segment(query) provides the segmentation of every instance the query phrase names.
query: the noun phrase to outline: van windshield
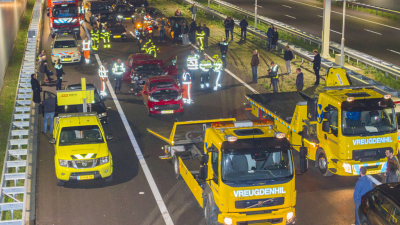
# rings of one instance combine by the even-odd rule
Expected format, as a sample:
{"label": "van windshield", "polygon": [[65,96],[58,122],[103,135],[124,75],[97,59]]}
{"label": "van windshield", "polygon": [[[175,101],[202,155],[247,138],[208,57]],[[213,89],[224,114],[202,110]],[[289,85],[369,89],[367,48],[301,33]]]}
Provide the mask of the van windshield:
{"label": "van windshield", "polygon": [[59,139],[59,146],[77,145],[88,144],[93,144],[104,143],[103,137],[101,132],[98,126],[96,125],[91,125],[89,126],[88,126],[66,127],[62,128]]}

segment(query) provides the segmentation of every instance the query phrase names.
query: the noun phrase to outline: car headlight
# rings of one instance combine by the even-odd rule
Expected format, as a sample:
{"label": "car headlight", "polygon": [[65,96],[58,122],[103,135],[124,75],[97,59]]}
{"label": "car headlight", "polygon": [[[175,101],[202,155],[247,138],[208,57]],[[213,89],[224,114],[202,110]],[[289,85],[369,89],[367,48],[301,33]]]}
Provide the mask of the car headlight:
{"label": "car headlight", "polygon": [[123,16],[122,15],[118,15],[117,18],[123,18]]}
{"label": "car headlight", "polygon": [[292,224],[294,221],[294,213],[293,212],[289,212],[288,214],[287,212],[287,217],[286,224]]}
{"label": "car headlight", "polygon": [[154,102],[159,102],[159,100],[157,100],[151,96],[147,97],[149,98],[149,101]]}
{"label": "car headlight", "polygon": [[177,101],[181,99],[182,99],[182,94],[180,94],[175,100]]}
{"label": "car headlight", "polygon": [[133,15],[130,17],[134,18],[136,16]]}
{"label": "car headlight", "polygon": [[63,167],[68,167],[68,162],[70,161],[66,160],[63,160],[59,159],[59,165]]}
{"label": "car headlight", "polygon": [[109,156],[105,156],[107,157],[98,158],[97,161],[98,161],[97,165],[100,165],[105,164],[109,162]]}
{"label": "car headlight", "polygon": [[54,29],[54,31],[58,31],[58,29]]}
{"label": "car headlight", "polygon": [[107,112],[103,113],[97,115],[99,116],[97,117],[102,118],[107,116]]}
{"label": "car headlight", "polygon": [[224,224],[228,225],[232,225],[233,223],[232,218],[227,218],[229,217],[225,218],[224,219]]}
{"label": "car headlight", "polygon": [[81,54],[73,54],[73,57],[77,57]]}
{"label": "car headlight", "polygon": [[347,163],[343,163],[342,166],[345,172],[348,173],[352,173],[352,169],[351,165]]}

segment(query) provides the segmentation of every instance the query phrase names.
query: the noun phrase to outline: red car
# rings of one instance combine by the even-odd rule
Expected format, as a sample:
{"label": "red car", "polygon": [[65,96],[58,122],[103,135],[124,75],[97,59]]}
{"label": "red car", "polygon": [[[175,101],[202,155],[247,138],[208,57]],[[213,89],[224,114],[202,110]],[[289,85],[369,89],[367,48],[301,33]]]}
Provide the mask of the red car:
{"label": "red car", "polygon": [[[131,82],[132,71],[135,71],[135,68],[148,64],[156,64],[160,67],[156,68],[150,66],[145,68],[144,69],[149,68],[149,70],[144,73],[152,76],[156,75],[160,75],[158,70],[163,71],[168,73],[166,74],[176,77],[177,75],[177,55],[175,55],[171,57],[164,62],[161,60],[155,59],[152,54],[141,53],[137,53],[135,54],[131,54],[127,61],[126,62],[126,71],[123,75],[123,82]],[[146,80],[146,76],[143,76],[144,80]],[[143,68],[138,68],[142,70]]]}
{"label": "red car", "polygon": [[165,75],[167,76],[157,76],[148,78],[143,88],[142,93],[144,103],[148,109],[149,115],[156,114],[168,114],[183,113],[184,107],[182,96],[183,90],[179,88],[173,76]]}

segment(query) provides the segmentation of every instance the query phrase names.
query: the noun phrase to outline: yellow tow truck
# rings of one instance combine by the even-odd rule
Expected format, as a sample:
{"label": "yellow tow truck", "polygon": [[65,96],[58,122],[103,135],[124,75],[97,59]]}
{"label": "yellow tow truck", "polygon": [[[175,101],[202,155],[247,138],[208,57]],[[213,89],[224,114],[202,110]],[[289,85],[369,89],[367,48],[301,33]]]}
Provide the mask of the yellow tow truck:
{"label": "yellow tow truck", "polygon": [[246,95],[252,107],[253,114],[260,118],[271,118],[274,122],[274,126],[288,137],[290,142],[295,149],[299,150],[300,146],[305,146],[307,150],[307,158],[315,161],[315,165],[325,177],[334,174],[344,176],[358,176],[361,167],[367,167],[367,174],[378,174],[386,171],[386,162],[385,151],[391,147],[396,155],[398,150],[396,117],[394,111],[395,106],[389,94],[383,92],[372,86],[361,85],[353,85],[345,70],[340,68],[330,68],[327,73],[327,77],[325,90],[316,97],[312,97],[300,92],[253,94]]}
{"label": "yellow tow truck", "polygon": [[[296,193],[295,184],[295,174],[291,146],[284,134],[273,128],[271,120],[239,121],[232,119],[207,120],[182,122],[175,122],[168,139],[167,132],[148,130],[152,134],[169,144],[164,146],[166,155],[159,158],[166,159],[172,159],[175,175],[179,179],[183,178],[187,185],[202,208],[208,225],[222,224],[227,225],[270,224],[293,224],[295,220]],[[307,160],[303,156],[303,161]]]}

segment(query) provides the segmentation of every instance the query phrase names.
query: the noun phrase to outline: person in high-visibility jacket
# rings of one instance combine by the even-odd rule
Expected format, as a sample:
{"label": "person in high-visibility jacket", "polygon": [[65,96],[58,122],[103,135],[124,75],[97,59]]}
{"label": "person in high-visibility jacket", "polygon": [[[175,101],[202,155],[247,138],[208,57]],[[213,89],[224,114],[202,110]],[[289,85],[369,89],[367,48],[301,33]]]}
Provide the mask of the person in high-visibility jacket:
{"label": "person in high-visibility jacket", "polygon": [[199,65],[199,58],[200,58],[198,54],[195,54],[195,53],[194,49],[192,49],[190,54],[187,59],[187,65],[188,71],[190,74],[192,80],[195,81],[195,75],[199,68],[198,63]]}
{"label": "person in high-visibility jacket", "polygon": [[191,83],[192,85],[190,73],[184,68],[183,67],[182,82],[182,87],[184,90],[184,92],[182,94],[183,102],[187,104],[190,104],[191,102]]}
{"label": "person in high-visibility jacket", "polygon": [[200,87],[203,89],[205,87],[209,88],[209,81],[210,71],[212,68],[213,67],[212,62],[208,57],[209,56],[205,55],[204,59],[200,61],[200,63],[199,67],[202,71],[201,78],[201,83]]}
{"label": "person in high-visibility jacket", "polygon": [[103,47],[104,49],[109,48],[111,48],[110,39],[111,32],[109,30],[106,25],[104,25],[102,30],[101,33],[101,37],[103,40]]}
{"label": "person in high-visibility jacket", "polygon": [[100,96],[104,97],[107,96],[107,88],[106,84],[108,80],[108,70],[106,66],[108,64],[105,61],[101,64],[103,65],[100,65],[98,73],[99,73],[100,81],[101,83]]}
{"label": "person in high-visibility jacket", "polygon": [[121,92],[122,83],[122,79],[123,73],[126,71],[124,63],[122,63],[121,59],[118,59],[116,63],[115,62],[112,69],[115,79],[116,82],[115,86],[115,90]]}
{"label": "person in high-visibility jacket", "polygon": [[205,36],[205,33],[201,28],[200,26],[197,30],[196,35],[196,41],[199,47],[199,51],[201,54],[204,50],[204,44],[203,44]]}
{"label": "person in high-visibility jacket", "polygon": [[97,51],[98,49],[99,43],[100,33],[96,25],[95,24],[92,30],[91,31],[91,35],[90,33],[92,44],[92,50]]}
{"label": "person in high-visibility jacket", "polygon": [[217,54],[213,56],[214,61],[213,66],[213,70],[217,77],[216,79],[216,83],[214,87],[214,90],[218,90],[218,88],[221,88],[220,80],[222,69],[223,71],[223,63],[222,61]]}
{"label": "person in high-visibility jacket", "polygon": [[152,41],[150,37],[146,43],[145,42],[144,48],[146,49],[146,53],[149,54],[153,54],[154,58],[156,58],[157,51],[159,51],[159,48],[156,47]]}
{"label": "person in high-visibility jacket", "polygon": [[90,54],[91,44],[87,37],[85,37],[85,38],[82,42],[82,51],[83,49],[86,64],[89,64],[90,62]]}
{"label": "person in high-visibility jacket", "polygon": [[279,66],[273,62],[271,62],[271,67],[269,71],[268,71],[271,78],[271,83],[273,87],[273,93],[277,93],[278,91],[278,86],[279,70]]}

